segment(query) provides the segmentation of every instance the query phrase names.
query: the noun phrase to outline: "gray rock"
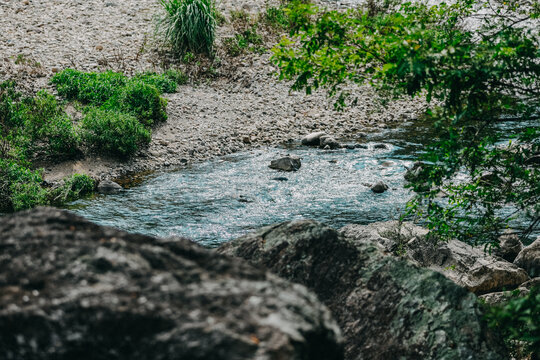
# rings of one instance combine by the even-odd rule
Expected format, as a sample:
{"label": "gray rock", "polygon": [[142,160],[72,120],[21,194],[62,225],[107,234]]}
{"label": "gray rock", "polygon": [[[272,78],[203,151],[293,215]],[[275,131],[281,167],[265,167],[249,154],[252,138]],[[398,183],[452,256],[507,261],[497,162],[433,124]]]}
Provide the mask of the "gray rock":
{"label": "gray rock", "polygon": [[389,187],[384,182],[380,181],[371,186],[371,191],[375,193],[384,193]]}
{"label": "gray rock", "polygon": [[493,254],[502,258],[512,263],[523,248],[523,245],[518,236],[515,234],[507,233],[509,234],[503,234],[499,239],[499,247],[493,251]]}
{"label": "gray rock", "polygon": [[514,261],[514,264],[526,270],[531,277],[540,277],[540,237],[538,237],[533,243],[526,247],[521,250]]}
{"label": "gray rock", "polygon": [[301,139],[301,143],[304,145],[313,146],[319,146],[320,144],[320,138],[325,135],[326,135],[325,132],[320,131],[322,132],[317,132],[309,134],[305,136]]}
{"label": "gray rock", "polygon": [[246,259],[254,264],[268,268],[283,277],[310,287],[331,310],[343,330],[346,340],[346,359],[507,359],[502,343],[485,325],[475,295],[456,285],[437,272],[416,267],[406,261],[383,255],[380,249],[372,244],[351,241],[343,237],[334,230],[313,221],[301,220],[265,227],[253,233],[223,245],[217,252]]}
{"label": "gray rock", "polygon": [[480,248],[476,248],[457,240],[436,243],[432,240],[427,238],[428,230],[410,223],[403,223],[400,227],[397,221],[386,222],[374,223],[367,225],[347,225],[341,229],[341,233],[351,241],[370,244],[378,244],[388,255],[402,255],[420,267],[425,267],[438,272],[457,284],[478,295],[508,289],[513,289],[529,279],[524,270],[509,262],[489,255]]}
{"label": "gray rock", "polygon": [[324,149],[336,149],[340,147],[340,146],[339,142],[332,137],[328,135],[325,135],[320,137],[320,144],[319,146]]}
{"label": "gray rock", "polygon": [[304,286],[292,284],[246,262],[226,257],[205,249],[186,239],[162,239],[119,231],[112,228],[98,226],[68,212],[50,208],[41,208],[3,217],[0,221],[0,334],[0,354],[5,360],[26,359],[46,360],[61,359],[128,359],[132,360],[203,359],[230,360],[257,359],[343,359],[343,353],[338,327],[327,309]]}
{"label": "gray rock", "polygon": [[123,191],[123,189],[120,185],[113,181],[109,180],[104,180],[100,181],[97,187],[97,191],[100,193],[107,194],[114,194]]}
{"label": "gray rock", "polygon": [[271,164],[268,166],[273,169],[285,171],[297,171],[301,166],[301,162],[299,158],[291,156],[285,156],[285,157],[271,161]]}
{"label": "gray rock", "polygon": [[388,146],[385,144],[376,144],[372,147],[375,149],[388,149]]}

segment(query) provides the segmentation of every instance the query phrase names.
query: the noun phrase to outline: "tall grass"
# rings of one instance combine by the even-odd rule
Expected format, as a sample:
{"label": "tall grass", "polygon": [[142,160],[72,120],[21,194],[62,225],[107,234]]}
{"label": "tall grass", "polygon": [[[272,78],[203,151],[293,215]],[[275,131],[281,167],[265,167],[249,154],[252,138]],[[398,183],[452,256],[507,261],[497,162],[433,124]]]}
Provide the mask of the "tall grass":
{"label": "tall grass", "polygon": [[212,54],[215,37],[216,23],[216,11],[213,0],[159,0],[165,10],[165,14],[158,22],[158,31],[173,48],[177,52],[181,54],[188,52]]}

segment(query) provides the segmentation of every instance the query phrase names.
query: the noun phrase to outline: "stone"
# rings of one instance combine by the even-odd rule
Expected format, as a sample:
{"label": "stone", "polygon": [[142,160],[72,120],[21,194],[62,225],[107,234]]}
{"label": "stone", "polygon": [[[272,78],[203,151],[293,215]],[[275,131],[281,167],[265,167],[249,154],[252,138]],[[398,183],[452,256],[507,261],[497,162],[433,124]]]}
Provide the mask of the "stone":
{"label": "stone", "polygon": [[440,273],[458,285],[478,295],[510,289],[514,289],[530,278],[524,270],[509,262],[489,255],[482,248],[474,247],[458,240],[451,240],[447,242],[435,242],[427,236],[428,230],[407,222],[400,224],[396,221],[390,221],[361,225],[352,224],[344,227],[340,230],[343,235],[351,241],[379,245],[386,254],[394,256],[402,255],[418,266],[428,268]]}
{"label": "stone", "polygon": [[312,220],[298,220],[265,227],[221,246],[217,252],[246,259],[258,266],[262,266],[289,280],[302,284],[313,290],[330,309],[340,325],[345,337],[347,359],[507,359],[502,343],[483,323],[482,314],[475,295],[458,286],[440,274],[431,270],[419,268],[405,260],[387,256],[374,244],[350,241],[334,230]]}
{"label": "stone", "polygon": [[384,150],[388,149],[388,146],[385,144],[376,144],[372,147],[375,149],[386,149]]}
{"label": "stone", "polygon": [[98,185],[96,190],[100,193],[105,194],[113,194],[121,192],[123,190],[122,186],[121,186],[115,182],[110,180],[101,180]]}
{"label": "stone", "polygon": [[389,187],[383,181],[379,181],[371,186],[370,188],[372,192],[377,193],[384,193]]}
{"label": "stone", "polygon": [[494,250],[493,254],[502,258],[512,263],[523,248],[523,245],[519,238],[516,234],[508,233],[502,235],[499,239],[499,247]]}
{"label": "stone", "polygon": [[188,240],[179,238],[163,239],[137,234],[131,234],[111,228],[98,226],[66,211],[50,208],[40,208],[0,218],[0,354],[4,360],[27,359],[45,360],[62,359],[104,359],[139,360],[156,359],[231,360],[254,359],[296,359],[343,360],[343,348],[339,328],[326,307],[304,286],[290,283],[262,269],[203,248]]}
{"label": "stone", "polygon": [[299,158],[297,157],[290,156],[286,156],[281,158],[280,159],[272,160],[270,165],[269,166],[270,168],[278,170],[287,171],[297,171],[301,166],[301,162]]}
{"label": "stone", "polygon": [[311,133],[305,136],[301,139],[301,143],[304,145],[313,146],[319,146],[320,144],[320,137],[326,135],[326,133],[322,131],[321,132],[317,132]]}
{"label": "stone", "polygon": [[340,146],[339,142],[332,137],[328,135],[325,135],[320,137],[320,144],[319,146],[324,149],[336,149],[340,147]]}
{"label": "stone", "polygon": [[526,247],[521,250],[514,261],[514,264],[526,270],[528,274],[532,277],[540,277],[540,237],[538,237],[533,243]]}
{"label": "stone", "polygon": [[288,178],[284,177],[275,177],[273,178],[272,179],[272,180],[284,182],[282,181],[288,181]]}

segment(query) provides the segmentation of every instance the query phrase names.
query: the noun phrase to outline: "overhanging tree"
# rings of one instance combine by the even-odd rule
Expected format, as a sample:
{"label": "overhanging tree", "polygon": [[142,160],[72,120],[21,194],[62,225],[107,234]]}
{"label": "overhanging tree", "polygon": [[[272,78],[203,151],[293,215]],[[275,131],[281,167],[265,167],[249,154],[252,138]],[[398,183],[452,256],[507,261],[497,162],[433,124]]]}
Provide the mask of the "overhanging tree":
{"label": "overhanging tree", "polygon": [[[540,3],[536,0],[485,1],[471,0],[457,0],[449,4],[441,3],[433,7],[420,2],[398,4],[386,3],[386,8],[372,5],[367,10],[326,11],[300,1],[293,1],[288,10],[294,26],[289,38],[285,38],[275,47],[273,59],[279,66],[281,79],[294,79],[293,89],[303,89],[308,93],[320,87],[326,88],[336,99],[337,107],[343,107],[355,95],[342,92],[342,85],[350,82],[371,84],[388,98],[403,96],[424,96],[430,105],[426,115],[440,135],[421,159],[422,165],[409,179],[416,196],[409,203],[407,214],[419,216],[433,232],[447,238],[458,238],[476,244],[497,245],[497,239],[515,217],[528,220],[527,227],[512,230],[525,240],[540,229],[540,123],[539,119],[540,95]],[[516,121],[511,131],[501,131],[497,125],[502,119]],[[440,200],[441,192],[447,196]]]}

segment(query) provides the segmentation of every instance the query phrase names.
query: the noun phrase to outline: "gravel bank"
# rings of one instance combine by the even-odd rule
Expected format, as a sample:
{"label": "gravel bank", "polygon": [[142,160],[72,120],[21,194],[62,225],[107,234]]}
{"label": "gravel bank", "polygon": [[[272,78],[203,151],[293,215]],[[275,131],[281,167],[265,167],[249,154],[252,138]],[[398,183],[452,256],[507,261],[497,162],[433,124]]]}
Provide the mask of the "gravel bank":
{"label": "gravel bank", "polygon": [[[387,108],[380,108],[373,92],[365,87],[352,89],[359,99],[358,104],[341,113],[336,111],[322,92],[309,96],[298,93],[290,93],[288,83],[278,82],[268,54],[260,55],[249,54],[235,59],[222,58],[222,77],[196,85],[192,84],[179,87],[177,93],[167,96],[169,100],[168,110],[169,120],[159,128],[154,129],[152,143],[130,161],[120,163],[116,160],[90,156],[84,159],[56,164],[44,164],[46,180],[53,181],[75,172],[84,172],[99,178],[118,177],[133,173],[180,166],[222,155],[263,146],[275,146],[291,140],[297,140],[307,133],[318,130],[325,131],[339,138],[354,139],[357,133],[372,130],[390,123],[414,118],[425,106],[421,101],[404,101],[391,103]],[[160,11],[157,0],[87,0],[83,1],[61,0],[34,0],[30,1],[0,0],[0,72],[0,79],[16,78],[29,92],[47,86],[48,81],[55,72],[69,67],[89,71],[112,69],[131,73],[151,69],[160,69],[153,39],[153,16]],[[218,6],[226,16],[230,9],[244,9],[251,12],[263,11],[267,2],[250,0],[237,1],[225,0]],[[226,25],[219,29],[219,38],[231,36],[233,29]]]}

